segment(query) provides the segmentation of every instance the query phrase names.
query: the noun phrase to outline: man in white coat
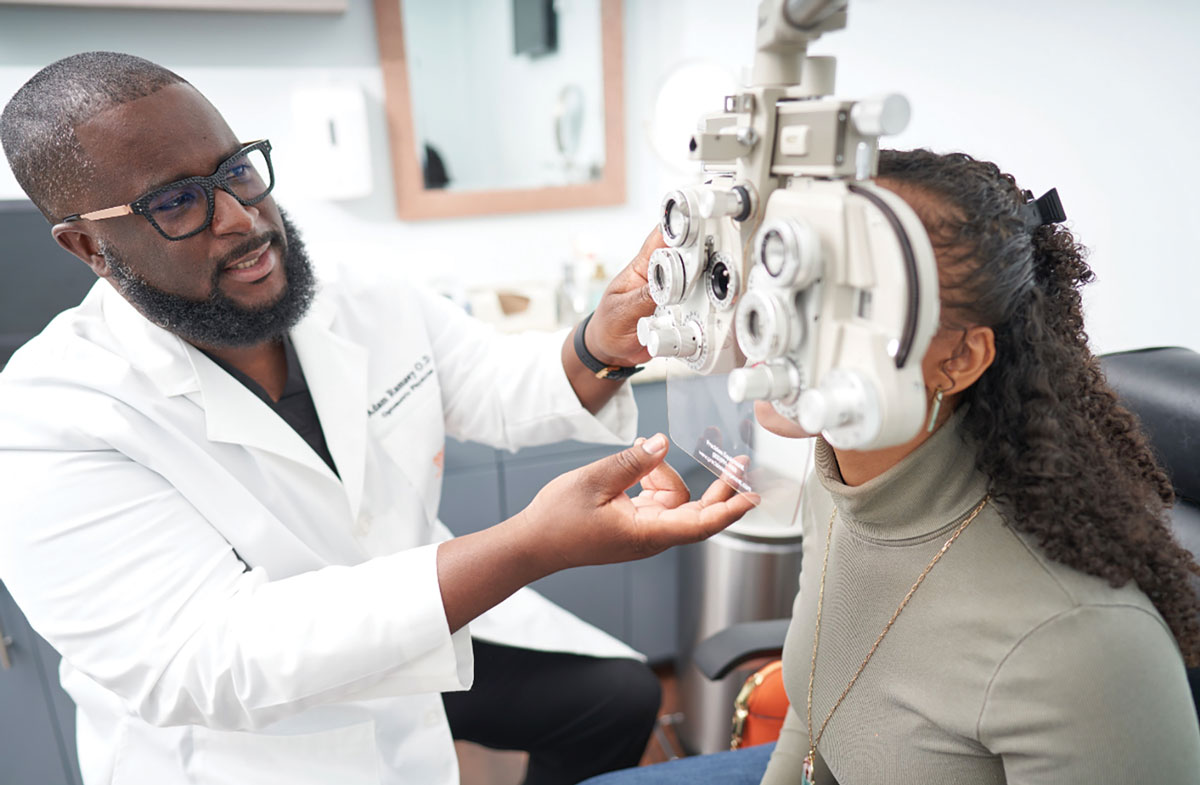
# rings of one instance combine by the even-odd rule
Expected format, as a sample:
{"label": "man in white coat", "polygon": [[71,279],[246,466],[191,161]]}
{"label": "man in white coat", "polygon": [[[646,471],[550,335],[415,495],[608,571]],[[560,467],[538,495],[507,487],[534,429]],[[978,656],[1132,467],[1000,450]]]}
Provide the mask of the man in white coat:
{"label": "man in white coat", "polygon": [[[569,782],[636,762],[657,706],[657,686],[628,648],[522,587],[567,567],[639,558],[711,535],[744,514],[752,501],[716,484],[696,503],[664,461],[667,445],[662,434],[551,482],[520,515],[455,540],[437,519],[444,435],[510,448],[570,438],[616,443],[633,439],[636,413],[624,377],[647,356],[636,340],[636,319],[653,308],[645,290],[646,261],[655,237],[614,281],[593,317],[568,335],[499,336],[446,302],[397,281],[365,280],[350,263],[318,286],[294,228],[273,202],[269,141],[241,142],[203,96],[171,71],[127,54],[85,53],[51,64],[21,88],[0,116],[0,138],[17,179],[51,223],[54,238],[100,277],[87,297],[14,355],[0,381],[0,575],[39,633],[63,654],[62,681],[78,706],[78,746],[85,783],[338,783],[456,783],[455,736],[532,751],[528,783]],[[632,500],[623,492],[640,480],[644,491]]]}

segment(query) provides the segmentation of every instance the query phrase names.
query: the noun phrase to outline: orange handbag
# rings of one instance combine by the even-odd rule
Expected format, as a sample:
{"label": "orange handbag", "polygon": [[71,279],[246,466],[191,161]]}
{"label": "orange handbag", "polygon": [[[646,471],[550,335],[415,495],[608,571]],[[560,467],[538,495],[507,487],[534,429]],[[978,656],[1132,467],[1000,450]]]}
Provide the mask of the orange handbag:
{"label": "orange handbag", "polygon": [[736,699],[731,741],[731,750],[777,741],[789,706],[789,702],[783,683],[781,660],[775,660],[759,669],[746,680]]}

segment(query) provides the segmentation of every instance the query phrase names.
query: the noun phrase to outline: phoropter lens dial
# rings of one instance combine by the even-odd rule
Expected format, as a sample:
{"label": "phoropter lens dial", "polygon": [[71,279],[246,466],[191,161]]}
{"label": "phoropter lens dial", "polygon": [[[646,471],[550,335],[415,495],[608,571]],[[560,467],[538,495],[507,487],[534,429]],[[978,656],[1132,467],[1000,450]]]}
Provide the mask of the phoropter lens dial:
{"label": "phoropter lens dial", "polygon": [[663,199],[660,222],[663,238],[669,247],[687,247],[696,241],[700,219],[700,213],[696,196],[691,190],[677,190],[669,192]]}
{"label": "phoropter lens dial", "polygon": [[712,255],[709,266],[706,283],[708,296],[711,304],[720,310],[726,310],[732,307],[737,300],[741,287],[741,282],[737,267],[725,253],[717,252]]}
{"label": "phoropter lens dial", "polygon": [[[689,266],[683,252],[675,248],[659,248],[653,252],[650,258],[647,271],[650,296],[657,305],[668,305],[681,303],[694,282],[697,270],[689,270]],[[692,267],[698,267],[698,264],[693,264]]]}
{"label": "phoropter lens dial", "polygon": [[737,341],[744,354],[751,360],[760,361],[782,356],[796,350],[804,340],[804,325],[799,311],[788,290],[756,288],[747,292],[739,304],[735,322]]}
{"label": "phoropter lens dial", "polygon": [[806,223],[793,218],[776,218],[766,222],[758,231],[755,244],[759,261],[777,285],[801,288],[809,286],[821,276],[822,262],[819,235]]}

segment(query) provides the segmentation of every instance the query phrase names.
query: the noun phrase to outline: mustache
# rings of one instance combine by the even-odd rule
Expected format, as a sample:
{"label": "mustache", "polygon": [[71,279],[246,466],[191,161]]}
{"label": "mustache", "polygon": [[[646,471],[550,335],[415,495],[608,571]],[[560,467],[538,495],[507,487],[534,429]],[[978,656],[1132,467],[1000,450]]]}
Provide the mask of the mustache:
{"label": "mustache", "polygon": [[261,247],[267,242],[282,249],[284,245],[284,236],[279,230],[272,230],[255,237],[249,238],[236,246],[228,253],[216,262],[215,275],[219,276],[221,272],[227,265]]}

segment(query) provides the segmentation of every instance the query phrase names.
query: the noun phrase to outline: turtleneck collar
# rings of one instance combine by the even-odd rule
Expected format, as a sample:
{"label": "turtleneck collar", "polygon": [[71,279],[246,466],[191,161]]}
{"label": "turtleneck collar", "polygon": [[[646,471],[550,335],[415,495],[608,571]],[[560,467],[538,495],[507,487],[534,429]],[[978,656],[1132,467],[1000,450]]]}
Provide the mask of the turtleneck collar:
{"label": "turtleneck collar", "polygon": [[824,439],[818,439],[815,451],[817,478],[832,497],[841,520],[850,528],[871,539],[894,541],[925,538],[963,520],[987,492],[988,478],[975,468],[976,450],[960,427],[966,412],[962,407],[928,439],[893,467],[862,485],[851,487],[842,481],[833,450]]}

